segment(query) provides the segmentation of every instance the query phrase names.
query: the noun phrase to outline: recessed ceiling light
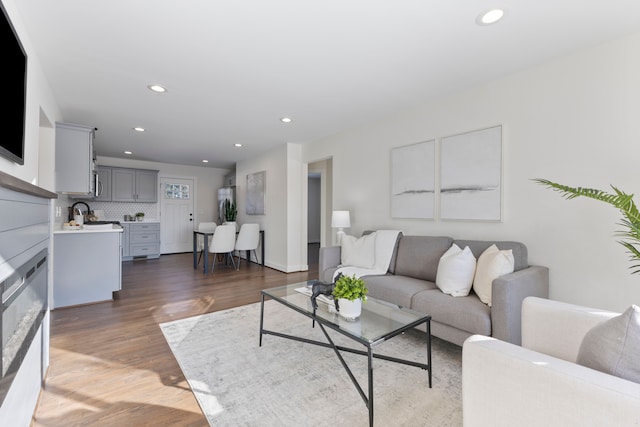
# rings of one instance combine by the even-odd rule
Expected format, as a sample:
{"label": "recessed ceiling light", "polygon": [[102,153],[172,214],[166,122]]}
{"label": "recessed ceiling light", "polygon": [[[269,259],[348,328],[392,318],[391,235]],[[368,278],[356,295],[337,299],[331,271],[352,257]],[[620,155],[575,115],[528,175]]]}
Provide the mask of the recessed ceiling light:
{"label": "recessed ceiling light", "polygon": [[210,161],[206,160],[202,160],[203,163],[207,163]]}
{"label": "recessed ceiling light", "polygon": [[236,143],[235,142],[234,147],[242,147],[242,144],[238,143]]}
{"label": "recessed ceiling light", "polygon": [[495,23],[499,21],[503,18],[505,14],[505,10],[496,8],[497,9],[492,9],[484,11],[478,15],[475,22],[479,25],[490,25]]}
{"label": "recessed ceiling light", "polygon": [[140,127],[135,127],[132,129],[138,132],[144,132],[145,130],[144,128]]}
{"label": "recessed ceiling light", "polygon": [[167,89],[160,85],[154,84],[147,86],[149,89],[155,92],[159,93],[163,93],[167,92]]}
{"label": "recessed ceiling light", "polygon": [[125,154],[130,155],[133,153],[130,151],[124,151]]}
{"label": "recessed ceiling light", "polygon": [[291,118],[287,117],[282,117],[280,120],[281,122],[285,123],[289,123],[293,120]]}

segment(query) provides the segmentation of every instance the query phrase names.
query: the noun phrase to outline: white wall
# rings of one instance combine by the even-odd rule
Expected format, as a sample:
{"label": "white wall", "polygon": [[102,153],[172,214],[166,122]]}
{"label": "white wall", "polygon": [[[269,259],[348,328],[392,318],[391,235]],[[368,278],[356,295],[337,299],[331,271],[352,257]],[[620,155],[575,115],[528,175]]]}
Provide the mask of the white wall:
{"label": "white wall", "polygon": [[[238,215],[237,223],[258,223],[264,231],[265,243],[265,265],[284,272],[298,271],[307,269],[307,257],[306,244],[301,244],[301,236],[306,236],[307,219],[303,217],[303,211],[306,215],[306,171],[301,161],[301,146],[294,144],[285,144],[253,159],[241,161],[236,164],[236,191]],[[265,215],[246,215],[246,175],[266,170]]]}
{"label": "white wall", "polygon": [[[306,163],[333,156],[333,205],[351,211],[352,228],[348,232],[356,235],[368,228],[401,228],[405,234],[448,235],[458,238],[522,241],[529,247],[529,263],[550,267],[551,298],[608,309],[622,311],[632,303],[640,303],[640,275],[630,275],[628,257],[614,236],[620,215],[613,207],[588,199],[564,200],[557,194],[531,182],[531,178],[542,177],[570,185],[607,189],[611,183],[627,192],[640,194],[638,164],[640,150],[640,33],[619,40],[596,46],[481,86],[439,100],[324,140],[304,145],[303,158]],[[390,150],[395,147],[491,126],[503,124],[503,220],[499,223],[430,220],[397,220],[390,217]]]}

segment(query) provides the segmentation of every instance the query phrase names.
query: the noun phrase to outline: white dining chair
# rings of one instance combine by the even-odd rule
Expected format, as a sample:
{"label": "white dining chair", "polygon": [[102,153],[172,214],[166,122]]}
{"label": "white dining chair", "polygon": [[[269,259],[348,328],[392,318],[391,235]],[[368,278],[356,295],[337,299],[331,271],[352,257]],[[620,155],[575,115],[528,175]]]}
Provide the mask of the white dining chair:
{"label": "white dining chair", "polygon": [[[214,222],[200,222],[198,225],[197,231],[201,232],[212,233],[214,232],[218,224]],[[204,235],[197,235],[197,251],[199,252],[198,261],[198,265],[201,259],[204,249]]]}
{"label": "white dining chair", "polygon": [[209,246],[209,254],[214,256],[211,268],[211,272],[213,272],[216,261],[217,255],[224,255],[225,262],[228,263],[229,257],[235,270],[235,262],[233,258],[233,252],[235,247],[236,235],[235,225],[221,225],[216,227]]}
{"label": "white dining chair", "polygon": [[259,224],[249,223],[241,224],[240,230],[235,245],[235,250],[239,251],[238,256],[238,261],[237,270],[240,266],[241,255],[240,251],[247,251],[247,261],[250,262],[250,252],[253,252],[257,263],[258,261],[256,250],[259,245],[260,233]]}

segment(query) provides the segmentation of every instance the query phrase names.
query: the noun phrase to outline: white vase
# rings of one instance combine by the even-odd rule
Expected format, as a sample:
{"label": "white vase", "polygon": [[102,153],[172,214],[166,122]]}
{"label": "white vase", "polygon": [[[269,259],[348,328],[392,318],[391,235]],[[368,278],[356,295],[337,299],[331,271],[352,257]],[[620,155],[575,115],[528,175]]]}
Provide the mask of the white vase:
{"label": "white vase", "polygon": [[222,225],[233,225],[236,230],[237,233],[238,229],[236,221],[226,221],[222,223],[224,224]]}
{"label": "white vase", "polygon": [[352,301],[343,298],[339,298],[338,301],[339,308],[339,312],[340,316],[348,320],[354,320],[360,316],[362,307],[362,300],[358,298],[358,299]]}

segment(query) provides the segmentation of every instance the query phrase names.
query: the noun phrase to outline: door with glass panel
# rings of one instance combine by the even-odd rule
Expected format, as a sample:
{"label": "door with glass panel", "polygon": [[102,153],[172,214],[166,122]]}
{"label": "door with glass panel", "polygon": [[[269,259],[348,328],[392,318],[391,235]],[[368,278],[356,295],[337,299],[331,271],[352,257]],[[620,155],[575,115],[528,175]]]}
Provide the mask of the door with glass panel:
{"label": "door with glass panel", "polygon": [[161,254],[189,252],[193,251],[194,208],[193,179],[162,177],[160,194],[161,198]]}

